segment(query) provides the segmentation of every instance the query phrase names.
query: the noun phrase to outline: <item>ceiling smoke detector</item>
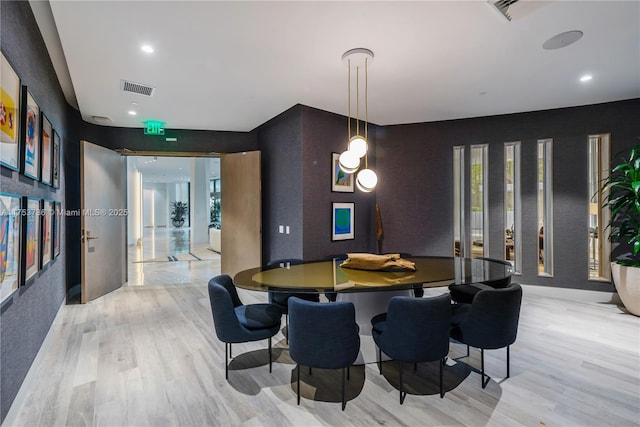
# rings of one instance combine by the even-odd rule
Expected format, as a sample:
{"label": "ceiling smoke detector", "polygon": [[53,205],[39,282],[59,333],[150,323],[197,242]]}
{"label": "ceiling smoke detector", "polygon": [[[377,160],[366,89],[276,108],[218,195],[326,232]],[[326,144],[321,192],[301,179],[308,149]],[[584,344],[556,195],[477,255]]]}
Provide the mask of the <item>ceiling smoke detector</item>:
{"label": "ceiling smoke detector", "polygon": [[135,93],[147,96],[152,96],[155,90],[155,88],[148,85],[133,82],[125,80],[120,80],[120,87],[124,92],[128,92]]}
{"label": "ceiling smoke detector", "polygon": [[583,36],[583,32],[578,30],[573,30],[558,34],[550,38],[543,43],[543,49],[548,50],[554,50],[563,48],[572,44],[576,42]]}

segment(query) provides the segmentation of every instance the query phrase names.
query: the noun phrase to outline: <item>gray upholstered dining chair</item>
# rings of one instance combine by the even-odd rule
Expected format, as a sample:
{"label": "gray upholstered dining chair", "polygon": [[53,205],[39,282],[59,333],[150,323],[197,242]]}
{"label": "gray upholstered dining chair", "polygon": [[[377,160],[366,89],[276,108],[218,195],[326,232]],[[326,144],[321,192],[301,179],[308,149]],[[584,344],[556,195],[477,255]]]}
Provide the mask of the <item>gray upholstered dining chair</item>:
{"label": "gray upholstered dining chair", "polygon": [[452,311],[450,337],[456,341],[467,345],[467,357],[469,353],[469,346],[480,348],[481,352],[481,378],[482,388],[486,387],[490,377],[485,380],[484,363],[484,350],[506,348],[507,379],[510,377],[510,345],[514,343],[516,339],[522,298],[522,289],[519,283],[511,283],[507,288],[485,289],[478,292],[475,296],[471,304],[453,304]]}
{"label": "gray upholstered dining chair", "polygon": [[272,362],[271,339],[280,329],[282,313],[278,307],[272,304],[256,304],[244,305],[240,300],[231,277],[227,275],[219,275],[212,278],[208,284],[209,295],[215,329],[217,337],[225,343],[225,378],[228,379],[228,360],[231,355],[231,343],[240,343],[268,339],[269,365],[269,372],[272,372]]}
{"label": "gray upholstered dining chair", "polygon": [[289,342],[289,350],[291,358],[296,362],[297,378],[297,403],[300,404],[300,365],[323,369],[342,369],[342,387],[341,391],[342,411],[346,408],[345,393],[345,371],[354,363],[358,356],[360,347],[359,328],[355,320],[355,309],[352,302],[337,302],[328,304],[303,300],[293,297],[288,300],[290,321]]}
{"label": "gray upholstered dining chair", "polygon": [[400,363],[399,377],[400,405],[405,401],[406,393],[403,389],[403,362],[416,363],[439,361],[440,389],[440,396],[444,398],[443,377],[444,362],[449,350],[450,311],[451,301],[449,294],[444,294],[439,296],[427,298],[416,298],[399,296],[391,298],[388,308],[388,312],[375,316],[372,320],[372,334],[379,351],[379,369],[382,374],[381,351]]}

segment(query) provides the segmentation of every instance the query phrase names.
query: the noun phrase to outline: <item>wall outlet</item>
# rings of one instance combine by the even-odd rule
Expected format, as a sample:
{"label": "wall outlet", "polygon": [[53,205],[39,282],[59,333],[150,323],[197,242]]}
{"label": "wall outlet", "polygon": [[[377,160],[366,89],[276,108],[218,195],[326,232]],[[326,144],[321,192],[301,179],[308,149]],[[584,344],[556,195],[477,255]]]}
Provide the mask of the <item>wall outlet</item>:
{"label": "wall outlet", "polygon": [[284,227],[283,225],[279,225],[279,233],[284,233]]}
{"label": "wall outlet", "polygon": [[290,234],[290,228],[287,224],[286,229],[286,234]]}

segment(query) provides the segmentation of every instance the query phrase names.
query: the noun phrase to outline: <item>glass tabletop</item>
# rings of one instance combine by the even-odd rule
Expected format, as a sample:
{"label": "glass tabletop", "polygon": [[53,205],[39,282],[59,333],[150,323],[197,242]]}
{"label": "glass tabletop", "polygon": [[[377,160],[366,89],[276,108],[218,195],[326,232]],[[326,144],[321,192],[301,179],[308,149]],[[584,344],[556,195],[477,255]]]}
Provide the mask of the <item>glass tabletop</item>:
{"label": "glass tabletop", "polygon": [[421,256],[405,258],[415,262],[416,271],[377,271],[359,270],[339,267],[343,259],[310,262],[274,268],[258,267],[241,271],[235,275],[234,280],[237,287],[250,290],[265,291],[307,293],[330,292],[360,292],[410,289],[417,285],[424,287],[447,286],[451,284],[464,284],[503,280],[512,275],[512,267],[508,262],[483,258],[472,259],[455,257],[433,257]]}

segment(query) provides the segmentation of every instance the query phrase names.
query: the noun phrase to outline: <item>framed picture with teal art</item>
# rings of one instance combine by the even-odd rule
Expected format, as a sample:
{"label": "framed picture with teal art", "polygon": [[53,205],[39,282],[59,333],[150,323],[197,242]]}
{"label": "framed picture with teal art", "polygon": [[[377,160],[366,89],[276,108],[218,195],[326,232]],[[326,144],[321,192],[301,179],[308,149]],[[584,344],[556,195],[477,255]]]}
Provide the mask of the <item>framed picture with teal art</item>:
{"label": "framed picture with teal art", "polygon": [[332,241],[355,239],[354,226],[354,203],[346,203],[332,202]]}
{"label": "framed picture with teal art", "polygon": [[339,153],[332,153],[332,183],[331,192],[354,192],[354,181],[353,174],[349,174],[342,171],[339,166]]}
{"label": "framed picture with teal art", "polygon": [[25,197],[25,201],[23,202],[26,206],[23,216],[23,241],[23,267],[22,271],[23,279],[20,284],[27,284],[30,279],[34,278],[39,270],[40,252],[40,228],[41,200],[37,198]]}

